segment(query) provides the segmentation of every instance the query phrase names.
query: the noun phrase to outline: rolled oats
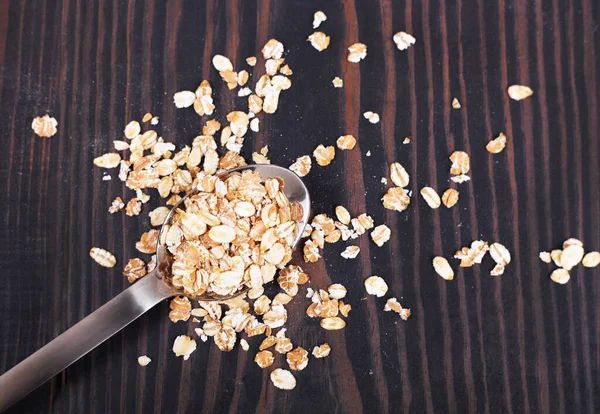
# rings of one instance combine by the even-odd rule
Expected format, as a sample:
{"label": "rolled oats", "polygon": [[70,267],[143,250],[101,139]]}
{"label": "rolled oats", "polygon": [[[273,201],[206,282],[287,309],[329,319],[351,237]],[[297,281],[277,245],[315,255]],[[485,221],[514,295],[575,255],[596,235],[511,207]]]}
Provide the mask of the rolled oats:
{"label": "rolled oats", "polygon": [[450,170],[450,174],[455,175],[463,175],[468,173],[470,169],[470,159],[467,153],[460,151],[456,151],[451,154],[449,158],[452,162]]}
{"label": "rolled oats", "polygon": [[280,59],[283,54],[284,48],[283,44],[275,39],[270,39],[265,45],[261,51],[265,59]]}
{"label": "rolled oats", "polygon": [[33,119],[31,126],[35,134],[39,136],[48,138],[56,134],[57,130],[57,124],[58,124],[56,119],[47,114],[42,117],[37,117]]}
{"label": "rolled oats", "polygon": [[341,150],[350,150],[354,148],[356,144],[356,139],[351,135],[345,135],[339,137],[336,142],[337,147]]}
{"label": "rolled oats", "polygon": [[346,326],[346,322],[342,319],[338,317],[327,317],[329,318],[325,318],[320,321],[320,325],[323,329],[328,330],[337,330],[342,329]]}
{"label": "rolled oats", "polygon": [[378,297],[382,297],[386,294],[388,290],[388,286],[386,282],[381,277],[377,276],[371,276],[365,280],[364,285],[366,290],[368,294],[377,296]]}
{"label": "rolled oats", "polygon": [[174,103],[177,108],[186,108],[192,106],[196,100],[196,96],[194,92],[190,91],[181,91],[176,93],[175,93],[173,97]]}
{"label": "rolled oats", "polygon": [[411,309],[403,308],[401,304],[397,301],[397,299],[393,297],[393,298],[388,299],[385,306],[383,310],[386,311],[393,311],[399,314],[401,318],[401,319],[406,320],[410,317],[411,313]]}
{"label": "rolled oats", "polygon": [[334,158],[335,154],[335,150],[333,146],[324,147],[323,145],[319,145],[313,152],[313,156],[318,164],[321,166],[325,166],[329,165]]}
{"label": "rolled oats", "polygon": [[333,299],[341,299],[345,297],[347,293],[347,290],[343,285],[339,284],[333,284],[329,286],[327,290],[330,298]]}
{"label": "rolled oats", "polygon": [[356,63],[363,59],[367,56],[367,45],[360,43],[355,43],[348,47],[348,52],[347,59],[349,62]]}
{"label": "rolled oats", "polygon": [[318,11],[314,13],[313,20],[313,29],[315,29],[319,27],[321,23],[327,20],[327,17],[324,12],[320,11]]}
{"label": "rolled oats", "polygon": [[186,321],[189,319],[191,312],[191,304],[188,298],[183,296],[176,296],[171,300],[170,305],[171,310],[169,314],[169,319],[174,323],[181,321]]}
{"label": "rolled oats", "polygon": [[323,345],[317,346],[314,347],[312,353],[315,358],[323,358],[327,357],[330,353],[331,352],[331,348],[328,343],[324,343]]}
{"label": "rolled oats", "polygon": [[335,210],[336,216],[341,223],[348,225],[350,222],[351,218],[350,214],[346,208],[340,205],[335,208]]}
{"label": "rolled oats", "polygon": [[408,49],[411,45],[415,44],[416,40],[413,36],[405,32],[401,31],[402,32],[398,32],[393,36],[393,40],[399,50],[404,50]]}
{"label": "rolled oats", "polygon": [[375,124],[379,122],[380,120],[380,118],[378,114],[371,111],[368,111],[363,114],[363,115],[370,123]]}
{"label": "rolled oats", "polygon": [[296,380],[294,376],[288,371],[283,369],[278,368],[271,372],[270,378],[275,387],[280,389],[287,390],[291,390],[295,388],[296,384]]}
{"label": "rolled oats", "polygon": [[252,56],[247,58],[246,57],[246,61],[249,66],[253,67],[255,66],[257,61],[256,57]]}
{"label": "rolled oats", "polygon": [[432,209],[436,209],[440,207],[441,203],[440,197],[434,189],[430,187],[424,187],[420,190],[420,194],[421,194],[423,198]]}
{"label": "rolled oats", "polygon": [[145,355],[138,357],[138,364],[143,367],[147,366],[151,361],[151,359]]}
{"label": "rolled oats", "polygon": [[582,245],[576,244],[572,244],[565,247],[562,251],[560,258],[561,267],[567,270],[571,270],[572,268],[580,263],[584,256],[584,250]]}
{"label": "rolled oats", "polygon": [[460,109],[461,107],[461,105],[458,99],[457,98],[453,98],[451,105],[453,109]]}
{"label": "rolled oats", "polygon": [[109,213],[113,214],[121,210],[125,207],[125,205],[120,197],[116,197],[113,201],[111,205],[108,210],[110,212]]}
{"label": "rolled oats", "polygon": [[95,262],[104,267],[111,268],[116,265],[116,259],[114,255],[108,251],[97,247],[90,248],[90,256]]}
{"label": "rolled oats", "polygon": [[582,262],[583,266],[587,267],[589,268],[598,266],[600,263],[600,252],[596,251],[591,251],[593,252],[589,252],[583,257]]}
{"label": "rolled oats", "polygon": [[274,357],[272,352],[267,350],[262,350],[256,354],[254,361],[260,368],[264,369],[271,366],[274,362]]}
{"label": "rolled oats", "polygon": [[342,257],[346,259],[353,259],[357,257],[361,249],[357,246],[348,246],[341,254]]}
{"label": "rolled oats", "polygon": [[159,234],[159,231],[155,229],[152,229],[147,232],[143,233],[140,239],[136,244],[136,249],[142,253],[153,254],[157,251],[156,250]]}
{"label": "rolled oats", "polygon": [[510,98],[514,100],[519,101],[527,98],[533,95],[533,91],[530,87],[522,85],[512,85],[510,86],[509,86],[507,91]]}
{"label": "rolled oats", "polygon": [[127,277],[129,283],[132,283],[139,279],[147,274],[146,266],[143,260],[137,258],[133,258],[128,261],[123,271],[123,275]]}
{"label": "rolled oats", "polygon": [[307,39],[307,41],[310,41],[312,46],[318,51],[320,52],[326,49],[329,45],[330,41],[330,37],[325,34],[325,33],[317,31],[310,35]]}
{"label": "rolled oats", "polygon": [[387,192],[382,198],[383,206],[387,209],[398,211],[405,211],[410,203],[410,198],[408,195],[408,191],[400,187],[391,187]]}
{"label": "rolled oats", "polygon": [[570,279],[570,275],[567,269],[559,268],[554,270],[551,274],[551,280],[556,283],[561,284],[566,284]]}
{"label": "rolled oats", "polygon": [[344,83],[342,79],[338,77],[335,77],[332,81],[333,86],[336,88],[342,88]]}
{"label": "rolled oats", "polygon": [[139,135],[141,132],[141,127],[138,121],[130,121],[125,127],[124,132],[124,136],[128,139],[132,139]]}
{"label": "rolled oats", "polygon": [[497,137],[489,142],[486,146],[486,150],[491,153],[495,154],[499,153],[505,148],[507,140],[505,134],[501,132],[498,137]]}
{"label": "rolled oats", "polygon": [[216,70],[220,72],[229,71],[233,71],[233,66],[230,60],[226,57],[222,55],[218,55],[213,56],[212,61],[213,65]]}
{"label": "rolled oats", "polygon": [[543,262],[547,263],[551,263],[552,261],[552,259],[550,253],[544,251],[539,253],[539,257]]}
{"label": "rolled oats", "polygon": [[461,260],[460,267],[470,267],[474,264],[480,264],[482,260],[486,253],[489,249],[488,243],[481,240],[477,240],[472,242],[470,247],[464,247],[460,250],[455,253],[454,258]]}
{"label": "rolled oats", "polygon": [[453,280],[454,276],[454,272],[445,258],[438,256],[433,259],[433,265],[434,269],[443,279],[448,280]]}
{"label": "rolled oats", "polygon": [[456,190],[452,188],[448,188],[443,194],[441,200],[444,205],[448,208],[450,208],[454,206],[458,201],[459,197],[459,192]]}
{"label": "rolled oats", "polygon": [[303,347],[298,347],[291,351],[286,354],[286,359],[291,370],[299,371],[304,369],[308,364],[308,353]]}
{"label": "rolled oats", "polygon": [[121,161],[121,156],[117,153],[106,153],[101,156],[94,159],[93,163],[97,166],[103,168],[108,168],[106,169],[114,168],[120,165]]}
{"label": "rolled oats", "polygon": [[190,356],[196,349],[197,344],[195,340],[186,335],[179,335],[175,340],[172,349],[177,357],[182,356],[184,360],[188,360]]}
{"label": "rolled oats", "polygon": [[408,173],[404,167],[398,162],[395,162],[390,165],[390,179],[396,186],[401,187],[407,187],[410,181],[410,177]]}
{"label": "rolled oats", "polygon": [[380,247],[384,245],[389,240],[391,236],[391,232],[390,228],[385,225],[380,225],[376,227],[371,233],[371,237],[374,243]]}

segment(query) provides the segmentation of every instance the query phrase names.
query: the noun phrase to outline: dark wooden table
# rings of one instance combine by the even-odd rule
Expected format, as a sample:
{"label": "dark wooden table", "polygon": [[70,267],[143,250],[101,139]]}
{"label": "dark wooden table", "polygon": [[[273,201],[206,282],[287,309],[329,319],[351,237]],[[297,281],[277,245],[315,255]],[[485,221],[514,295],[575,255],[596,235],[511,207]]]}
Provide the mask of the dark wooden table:
{"label": "dark wooden table", "polygon": [[[159,132],[168,140],[183,146],[199,133],[203,121],[192,111],[176,111],[171,99],[175,91],[193,88],[204,78],[214,83],[218,120],[244,102],[226,89],[209,61],[215,53],[227,54],[238,68],[272,36],[284,42],[294,81],[274,115],[262,118],[261,133],[249,135],[242,154],[247,155],[268,143],[272,162],[286,166],[321,143],[332,144],[340,134],[354,134],[359,140],[355,150],[338,154],[331,167],[315,167],[306,179],[316,212],[331,212],[340,203],[355,213],[367,212],[392,229],[392,240],[380,249],[363,236],[358,260],[341,259],[342,243],[327,246],[323,261],[307,268],[315,288],[342,281],[348,288],[352,310],[346,330],[328,333],[303,315],[307,299],[298,298],[290,308],[289,332],[295,343],[309,347],[326,339],[334,348],[329,359],[312,361],[298,376],[298,387],[289,393],[274,389],[266,372],[252,363],[254,352],[221,353],[214,345],[202,344],[186,363],[170,352],[174,337],[188,331],[188,323],[169,323],[167,303],[160,305],[12,408],[10,413],[375,412],[496,412],[591,413],[600,410],[599,269],[576,268],[568,285],[553,284],[549,278],[552,267],[538,260],[538,252],[559,247],[568,236],[582,239],[588,249],[600,250],[599,131],[600,4],[593,0],[426,0],[334,1],[275,0],[241,1],[7,1],[0,1],[0,184],[0,373],[6,370],[129,286],[120,273],[124,261],[136,255],[134,243],[148,227],[146,213],[137,218],[107,214],[107,207],[114,196],[132,197],[120,180],[102,181],[103,171],[92,166],[92,159],[112,148],[112,140],[120,138],[125,124],[149,111],[160,116]],[[451,256],[455,250],[478,238],[505,243],[514,258],[503,277],[490,277],[491,261],[458,272],[453,282],[443,281],[430,267],[433,255]],[[460,185],[461,199],[454,209],[431,210],[417,194],[421,186],[448,187],[449,153],[465,149],[472,157],[472,182]],[[386,189],[379,181],[396,159],[409,169],[413,199],[409,209],[401,213],[384,210],[379,200]],[[367,296],[361,282],[372,273],[386,278],[391,290],[414,314],[406,323],[382,309],[386,299]],[[321,8],[329,18],[321,27],[333,39],[327,51],[318,54],[304,39],[312,32],[312,14]],[[57,118],[59,133],[48,140],[33,135],[31,118],[47,113]],[[110,271],[94,264],[87,253],[92,246],[103,246],[115,253],[120,263]],[[514,82],[532,86],[536,94],[524,102],[509,101],[505,89]],[[346,62],[346,47],[359,40],[368,45],[368,57],[358,65]],[[405,53],[396,49],[391,36],[400,29],[415,35],[418,43]],[[509,137],[506,150],[495,157],[486,152],[485,143],[502,131]],[[367,109],[380,113],[381,122],[373,126],[361,116]],[[147,368],[138,367],[136,358],[145,353],[154,360]],[[343,90],[331,86],[334,75],[344,78]],[[458,97],[463,109],[451,110],[452,97]],[[401,144],[405,135],[413,138],[409,145]]]}

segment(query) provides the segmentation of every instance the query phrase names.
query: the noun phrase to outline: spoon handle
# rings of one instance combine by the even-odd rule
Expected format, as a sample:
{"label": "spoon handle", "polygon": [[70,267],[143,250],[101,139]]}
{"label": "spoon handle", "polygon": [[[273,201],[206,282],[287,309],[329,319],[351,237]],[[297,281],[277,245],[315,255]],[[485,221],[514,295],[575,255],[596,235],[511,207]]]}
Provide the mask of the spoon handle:
{"label": "spoon handle", "polygon": [[0,378],[0,412],[5,410],[35,389],[82,357],[136,319],[159,302],[173,295],[172,291],[157,276],[155,270],[98,309],[5,373]]}

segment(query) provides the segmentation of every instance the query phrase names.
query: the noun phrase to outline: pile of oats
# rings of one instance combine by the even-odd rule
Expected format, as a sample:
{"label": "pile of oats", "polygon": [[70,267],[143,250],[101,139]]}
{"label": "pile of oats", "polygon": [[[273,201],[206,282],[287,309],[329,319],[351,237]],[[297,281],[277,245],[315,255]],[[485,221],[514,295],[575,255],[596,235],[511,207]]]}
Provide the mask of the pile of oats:
{"label": "pile of oats", "polygon": [[215,176],[205,175],[199,179],[198,187],[202,191],[186,198],[183,205],[175,211],[171,223],[163,228],[161,241],[173,255],[171,285],[183,290],[186,295],[196,297],[204,294],[231,295],[245,287],[258,289],[265,283],[272,281],[277,269],[281,269],[291,260],[293,243],[299,231],[298,224],[302,218],[303,211],[299,203],[291,204],[283,192],[283,182],[274,178],[263,180],[258,173],[248,170],[239,173],[232,173],[223,180]]}
{"label": "pile of oats", "polygon": [[570,280],[570,271],[576,266],[581,263],[585,267],[591,268],[600,265],[600,252],[596,251],[590,251],[585,254],[583,244],[580,240],[573,238],[569,238],[563,242],[562,249],[555,249],[550,252],[539,252],[540,259],[546,263],[553,263],[559,267],[551,273],[551,280],[556,283],[565,284]]}

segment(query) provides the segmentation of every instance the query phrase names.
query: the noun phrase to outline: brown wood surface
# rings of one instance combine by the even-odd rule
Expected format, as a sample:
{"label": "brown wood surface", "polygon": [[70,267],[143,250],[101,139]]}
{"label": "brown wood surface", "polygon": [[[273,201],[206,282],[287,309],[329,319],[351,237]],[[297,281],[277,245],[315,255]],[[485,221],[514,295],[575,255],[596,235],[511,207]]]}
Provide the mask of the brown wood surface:
{"label": "brown wood surface", "polygon": [[[340,134],[353,134],[359,139],[356,149],[339,154],[328,168],[315,167],[305,181],[312,194],[314,211],[331,213],[341,203],[355,213],[367,212],[392,229],[392,239],[381,249],[363,236],[359,258],[350,262],[339,257],[344,244],[327,245],[322,262],[306,267],[315,288],[339,281],[347,286],[352,310],[346,330],[327,333],[303,315],[307,300],[300,295],[290,307],[289,333],[294,342],[307,348],[326,340],[334,348],[329,359],[312,361],[298,376],[298,388],[288,393],[276,389],[252,360],[255,351],[222,353],[213,345],[202,344],[186,363],[170,352],[174,337],[189,330],[188,323],[170,324],[164,302],[11,409],[10,413],[380,412],[591,413],[600,411],[599,269],[576,268],[567,286],[550,282],[551,267],[537,259],[538,252],[559,247],[568,236],[582,239],[588,249],[600,249],[599,206],[599,46],[600,4],[594,0],[377,0],[354,1],[254,0],[84,1],[4,0],[0,2],[0,320],[0,373],[5,371],[128,286],[120,271],[124,262],[135,254],[134,243],[149,226],[145,213],[138,218],[106,213],[114,196],[133,196],[117,178],[105,183],[91,159],[112,148],[111,140],[121,138],[124,125],[148,111],[160,116],[159,132],[168,140],[184,146],[199,132],[203,121],[192,110],[176,111],[171,99],[175,91],[195,88],[202,78],[214,83],[218,120],[235,108],[245,109],[244,101],[225,89],[209,59],[218,52],[230,57],[237,69],[272,36],[285,43],[293,81],[274,116],[261,117],[261,131],[248,137],[243,154],[269,144],[271,162],[286,166],[321,143],[332,144]],[[446,255],[478,238],[505,243],[514,258],[503,277],[490,278],[491,260],[470,269],[460,269],[452,282],[443,281],[430,267],[433,255]],[[456,208],[431,210],[417,194],[427,184],[441,191],[448,186],[449,153],[465,149],[472,157],[472,181],[458,186],[462,196]],[[388,163],[399,160],[411,174],[412,204],[402,213],[385,210],[380,204]],[[382,309],[386,299],[367,297],[361,282],[372,273],[387,279],[391,293],[414,312],[407,323]],[[320,8],[329,18],[321,27],[332,39],[329,49],[319,54],[304,40],[311,32],[312,14]],[[31,118],[47,113],[57,118],[59,133],[48,140],[33,135]],[[115,252],[120,264],[110,271],[94,264],[87,253],[93,245]],[[509,101],[505,89],[514,82],[530,85],[536,93],[524,102]],[[346,47],[359,40],[368,45],[368,57],[358,65],[346,62]],[[486,142],[503,130],[509,139],[505,151],[493,157],[484,150]],[[391,36],[401,29],[413,34],[418,43],[406,52],[398,51]],[[367,109],[380,113],[381,122],[373,126],[361,116]],[[142,369],[135,358],[147,353],[154,361]],[[344,78],[344,89],[334,89],[330,82],[336,75]],[[451,110],[451,98],[458,97],[463,109]],[[401,144],[405,135],[413,138],[409,145]],[[261,339],[250,340],[254,350]]]}

